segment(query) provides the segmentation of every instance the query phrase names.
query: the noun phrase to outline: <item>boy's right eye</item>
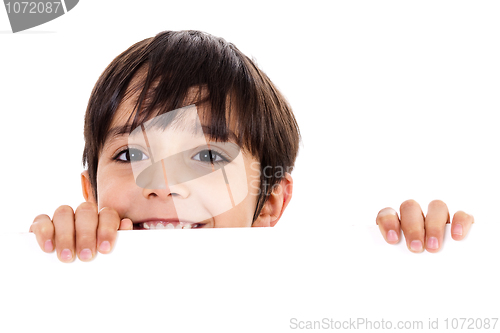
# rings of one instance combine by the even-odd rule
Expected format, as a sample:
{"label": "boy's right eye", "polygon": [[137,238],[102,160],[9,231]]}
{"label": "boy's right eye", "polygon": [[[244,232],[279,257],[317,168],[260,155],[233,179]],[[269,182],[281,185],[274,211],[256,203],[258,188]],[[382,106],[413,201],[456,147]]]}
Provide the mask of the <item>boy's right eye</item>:
{"label": "boy's right eye", "polygon": [[115,159],[122,162],[133,162],[150,159],[149,158],[149,157],[140,150],[138,149],[132,148],[128,148],[124,150],[120,152],[119,152]]}

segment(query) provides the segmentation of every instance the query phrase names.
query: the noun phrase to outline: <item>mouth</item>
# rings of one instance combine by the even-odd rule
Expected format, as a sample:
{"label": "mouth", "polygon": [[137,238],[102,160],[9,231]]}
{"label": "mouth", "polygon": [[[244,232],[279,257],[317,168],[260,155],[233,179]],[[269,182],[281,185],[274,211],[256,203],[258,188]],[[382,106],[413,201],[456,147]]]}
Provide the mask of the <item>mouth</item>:
{"label": "mouth", "polygon": [[152,230],[173,229],[194,229],[201,228],[207,224],[205,223],[196,223],[184,221],[146,221],[133,224],[133,230]]}

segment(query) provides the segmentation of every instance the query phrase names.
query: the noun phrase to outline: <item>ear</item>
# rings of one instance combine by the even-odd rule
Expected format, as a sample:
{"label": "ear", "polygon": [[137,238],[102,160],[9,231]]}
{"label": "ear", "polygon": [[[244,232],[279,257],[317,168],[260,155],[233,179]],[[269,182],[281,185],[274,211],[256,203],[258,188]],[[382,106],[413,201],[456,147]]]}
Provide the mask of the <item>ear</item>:
{"label": "ear", "polygon": [[293,179],[289,173],[285,173],[285,177],[279,182],[281,183],[276,184],[272,192],[265,203],[258,217],[252,225],[252,227],[274,227],[281,217],[284,211],[291,199],[293,190]]}
{"label": "ear", "polygon": [[94,197],[91,184],[89,178],[88,170],[86,170],[81,173],[81,179],[82,191],[84,198],[86,202],[90,202],[96,204],[98,204],[97,203]]}

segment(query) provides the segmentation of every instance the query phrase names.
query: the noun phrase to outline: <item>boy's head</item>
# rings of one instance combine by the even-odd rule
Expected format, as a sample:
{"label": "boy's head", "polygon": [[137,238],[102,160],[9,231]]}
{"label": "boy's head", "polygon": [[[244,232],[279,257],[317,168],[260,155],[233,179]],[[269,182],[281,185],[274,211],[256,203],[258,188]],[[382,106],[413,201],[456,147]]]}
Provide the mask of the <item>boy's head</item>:
{"label": "boy's head", "polygon": [[[83,162],[87,169],[82,178],[86,200],[98,202],[99,207],[110,206],[133,221],[182,220],[176,212],[191,194],[189,187],[169,187],[170,182],[156,188],[140,185],[140,179],[134,174],[132,165],[138,165],[148,158],[145,146],[142,152],[132,146],[129,134],[142,132],[148,145],[145,125],[159,119],[165,123],[162,128],[171,132],[162,138],[179,138],[183,132],[175,132],[179,127],[168,125],[177,121],[180,109],[197,119],[208,148],[198,153],[191,159],[201,163],[200,157],[205,153],[212,168],[216,159],[217,145],[240,147],[242,159],[234,162],[246,171],[247,197],[233,204],[231,211],[204,220],[200,225],[219,226],[274,225],[291,197],[291,173],[298,150],[299,133],[297,124],[288,103],[264,73],[233,45],[220,38],[196,31],[166,31],[137,43],[114,59],[98,80],[92,92],[85,117]],[[153,227],[155,223],[143,223],[139,227]],[[163,175],[167,178],[165,166],[166,158],[163,162]],[[146,215],[139,214],[139,210],[151,212]],[[184,206],[196,210],[192,203]],[[227,176],[224,172],[224,179],[228,185]]]}

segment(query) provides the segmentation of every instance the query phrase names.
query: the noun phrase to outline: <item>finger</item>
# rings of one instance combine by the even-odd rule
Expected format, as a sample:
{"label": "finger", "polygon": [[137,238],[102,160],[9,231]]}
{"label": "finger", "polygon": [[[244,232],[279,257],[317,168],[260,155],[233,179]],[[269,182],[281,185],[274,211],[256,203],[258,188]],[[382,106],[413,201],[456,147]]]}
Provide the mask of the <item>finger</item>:
{"label": "finger", "polygon": [[429,205],[427,214],[425,218],[425,247],[428,252],[434,253],[438,252],[440,248],[443,241],[444,233],[446,224],[449,220],[449,213],[447,205],[443,201],[437,200],[433,200]]}
{"label": "finger", "polygon": [[424,219],[422,211],[419,205],[416,201],[412,200],[407,200],[401,204],[400,208],[401,218],[401,227],[405,236],[408,249],[414,253],[418,253],[423,251],[424,238],[425,234],[424,225]]}
{"label": "finger", "polygon": [[97,207],[95,204],[88,202],[84,202],[77,207],[75,214],[76,247],[76,253],[81,261],[90,261],[95,256],[96,250],[96,238],[98,222],[98,216]]}
{"label": "finger", "polygon": [[30,227],[30,232],[33,232],[35,235],[38,243],[40,247],[43,251],[48,253],[54,251],[54,226],[51,219],[46,215],[38,215],[34,220],[33,224]]}
{"label": "finger", "polygon": [[458,211],[454,214],[451,228],[452,238],[455,240],[460,240],[464,239],[468,232],[471,226],[474,222],[474,217],[462,211]]}
{"label": "finger", "polygon": [[383,236],[387,243],[394,244],[398,243],[400,236],[400,221],[397,213],[394,209],[390,208],[385,208],[378,212],[377,216],[376,221]]}
{"label": "finger", "polygon": [[55,230],[55,235],[54,235],[56,250],[59,260],[63,262],[71,262],[75,257],[75,237],[74,218],[74,214],[73,209],[69,206],[59,206],[54,213],[53,220],[52,220]]}
{"label": "finger", "polygon": [[119,230],[133,230],[133,224],[132,220],[128,218],[123,218],[120,223]]}
{"label": "finger", "polygon": [[110,252],[114,245],[116,238],[118,229],[120,225],[120,218],[118,214],[114,209],[110,208],[102,208],[99,213],[99,224],[97,232],[97,241],[99,252],[105,254]]}

